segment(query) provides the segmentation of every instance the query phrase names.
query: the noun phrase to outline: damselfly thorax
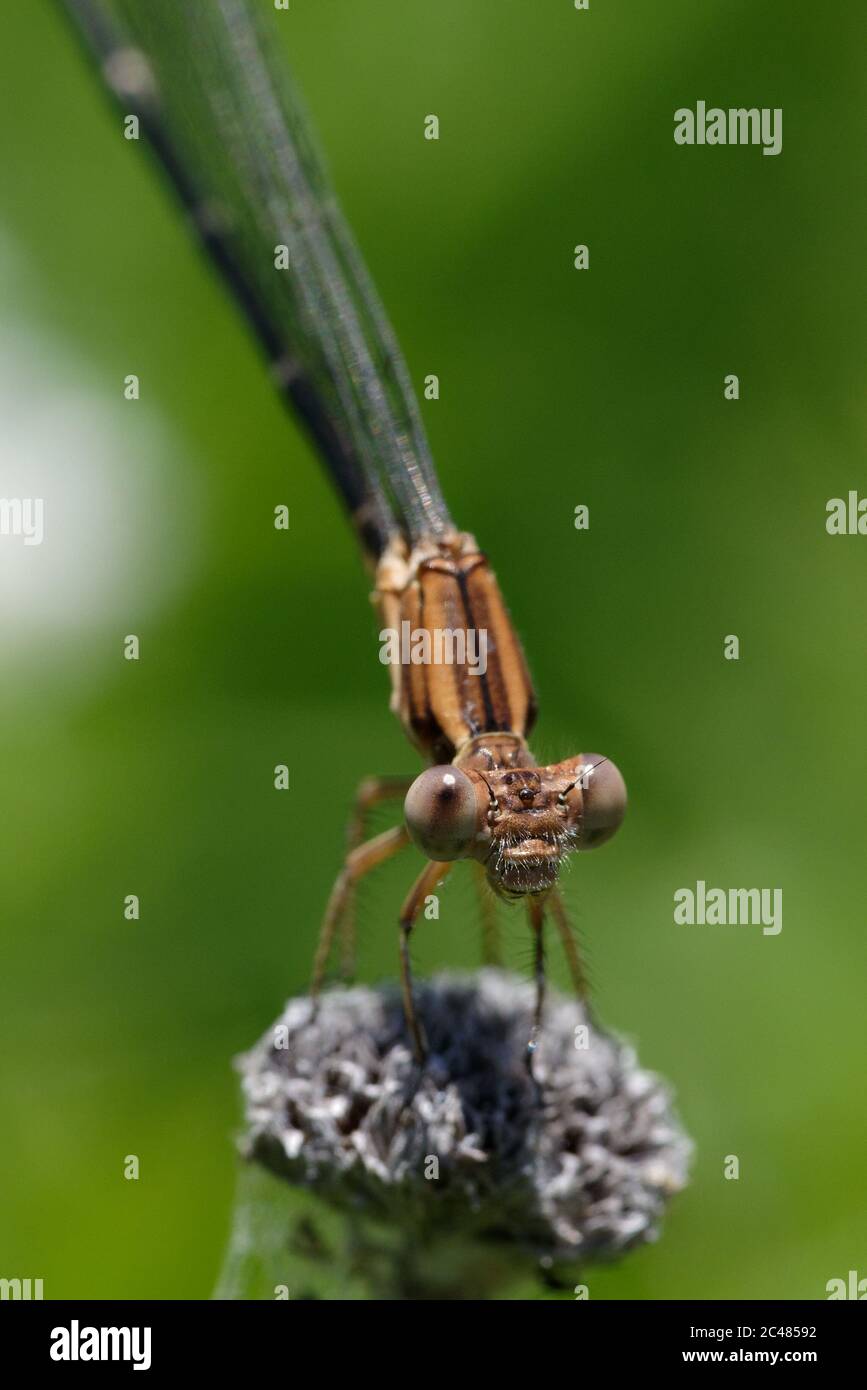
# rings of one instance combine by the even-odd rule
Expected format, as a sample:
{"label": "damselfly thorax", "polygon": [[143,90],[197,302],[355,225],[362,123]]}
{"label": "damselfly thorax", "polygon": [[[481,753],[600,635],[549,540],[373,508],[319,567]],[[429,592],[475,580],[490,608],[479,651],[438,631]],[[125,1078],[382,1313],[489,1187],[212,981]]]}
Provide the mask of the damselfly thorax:
{"label": "damselfly thorax", "polygon": [[406,623],[413,633],[429,635],[428,649],[434,653],[443,646],[441,633],[474,634],[474,655],[484,648],[484,670],[473,661],[397,662],[390,664],[392,684],[391,709],[398,715],[409,738],[425,756],[438,763],[454,760],[477,736],[497,731],[513,734],[521,741],[528,735],[536,718],[536,702],[523,652],[510,620],[496,580],[473,535],[455,531],[443,538],[425,537],[410,547],[402,537],[393,538],[377,564],[374,596],[384,631],[401,630]]}

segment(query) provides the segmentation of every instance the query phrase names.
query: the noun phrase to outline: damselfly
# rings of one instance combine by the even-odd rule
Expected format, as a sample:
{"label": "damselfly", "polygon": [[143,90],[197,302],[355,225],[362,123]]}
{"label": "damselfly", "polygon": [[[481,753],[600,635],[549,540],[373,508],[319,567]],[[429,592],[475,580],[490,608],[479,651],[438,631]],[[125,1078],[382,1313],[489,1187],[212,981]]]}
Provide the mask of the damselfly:
{"label": "damselfly", "polygon": [[[132,133],[146,136],[207,250],[268,357],[278,388],[303,421],[346,505],[375,578],[374,593],[384,632],[395,635],[398,654],[391,668],[391,704],[413,744],[434,764],[416,778],[366,780],[357,794],[348,856],[328,902],[313,971],[312,994],[319,994],[338,933],[351,956],[355,889],[361,877],[413,841],[430,860],[409,893],[399,915],[400,967],[406,1022],[417,1061],[424,1061],[425,1042],[413,999],[409,941],[423,904],[457,860],[474,860],[499,898],[526,900],[534,943],[537,1005],[527,1054],[536,1046],[544,998],[544,921],[549,913],[563,942],[576,990],[585,994],[585,978],[557,885],[559,867],[569,852],[597,847],[615,831],[625,812],[624,780],[610,761],[588,753],[538,767],[527,746],[537,708],[524,657],[489,565],[471,534],[457,530],[443,500],[408,373],[388,321],[329,188],[281,51],[282,38],[261,0],[61,0],[93,53]],[[365,842],[367,815],[375,803],[405,795],[403,823]]]}

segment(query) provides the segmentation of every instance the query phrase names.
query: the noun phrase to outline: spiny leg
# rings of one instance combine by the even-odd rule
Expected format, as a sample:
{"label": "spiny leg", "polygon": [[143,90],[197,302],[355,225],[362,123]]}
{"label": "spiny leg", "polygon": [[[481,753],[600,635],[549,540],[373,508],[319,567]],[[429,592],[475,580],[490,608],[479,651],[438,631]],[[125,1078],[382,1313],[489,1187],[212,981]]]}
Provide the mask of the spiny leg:
{"label": "spiny leg", "polygon": [[450,871],[452,864],[432,862],[426,866],[408,894],[401,910],[399,928],[401,983],[404,1012],[416,1062],[420,1065],[424,1063],[426,1052],[422,1031],[417,1018],[413,994],[411,965],[409,951],[409,937],[425,899]]}
{"label": "spiny leg", "polygon": [[495,900],[488,887],[484,869],[480,866],[476,866],[475,877],[479,910],[482,926],[482,958],[484,965],[502,966],[500,939]]}
{"label": "spiny leg", "polygon": [[549,897],[550,908],[562,943],[574,989],[580,1000],[585,1003],[589,995],[589,983],[580,956],[575,936],[559,891],[553,890]]}
{"label": "spiny leg", "polygon": [[335,932],[340,923],[355,886],[361,877],[389,859],[410,841],[405,827],[401,825],[386,831],[354,849],[348,856],[332,890],[323,920],[313,966],[310,993],[315,1002],[320,992],[331,951]]}
{"label": "spiny leg", "polygon": [[575,992],[582,1005],[586,1019],[594,1027],[598,1027],[591,1002],[589,980],[581,958],[574,932],[560,894],[557,890],[550,894],[549,900],[557,928],[561,938]]}
{"label": "spiny leg", "polygon": [[[368,777],[361,782],[357,789],[347,832],[347,854],[351,853],[362,845],[365,839],[370,810],[385,801],[404,797],[413,781],[413,776],[399,777]],[[340,955],[340,976],[346,983],[355,977],[355,885],[351,884],[347,893],[339,925]]]}
{"label": "spiny leg", "polygon": [[545,905],[543,900],[537,897],[531,897],[528,901],[528,910],[531,928],[534,935],[534,973],[536,992],[532,1031],[528,1043],[526,1057],[527,1067],[532,1077],[532,1062],[541,1029],[545,992],[544,947],[544,919]]}

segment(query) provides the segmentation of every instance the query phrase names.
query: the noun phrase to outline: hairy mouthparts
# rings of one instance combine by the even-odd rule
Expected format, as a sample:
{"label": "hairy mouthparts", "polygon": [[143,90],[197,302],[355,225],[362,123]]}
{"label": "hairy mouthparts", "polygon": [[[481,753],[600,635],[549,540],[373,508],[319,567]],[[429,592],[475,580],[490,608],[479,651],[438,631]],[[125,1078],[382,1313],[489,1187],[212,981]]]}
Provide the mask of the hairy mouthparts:
{"label": "hairy mouthparts", "polygon": [[417,985],[417,1005],[427,1037],[430,1056],[422,1070],[413,1062],[398,992],[392,987],[339,989],[323,995],[314,1014],[309,998],[294,999],[261,1041],[238,1061],[246,1107],[241,1152],[289,1182],[310,1188],[334,1205],[401,1228],[419,1242],[452,1234],[508,1242],[543,1260],[610,1259],[656,1237],[668,1198],[685,1186],[692,1145],[673,1111],[669,1088],[658,1076],[639,1067],[633,1048],[598,1028],[579,1003],[550,992],[531,1077],[524,1065],[534,989],[529,982],[492,968],[471,976],[442,975]]}

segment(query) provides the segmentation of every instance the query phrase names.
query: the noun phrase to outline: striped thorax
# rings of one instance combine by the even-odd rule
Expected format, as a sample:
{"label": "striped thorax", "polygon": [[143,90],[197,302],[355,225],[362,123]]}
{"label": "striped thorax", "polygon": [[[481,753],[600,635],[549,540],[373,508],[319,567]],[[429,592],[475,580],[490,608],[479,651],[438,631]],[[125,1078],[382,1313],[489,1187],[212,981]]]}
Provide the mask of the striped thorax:
{"label": "striped thorax", "polygon": [[613,834],[625,813],[626,793],[621,775],[609,760],[586,753],[540,768],[525,742],[536,716],[536,702],[522,651],[491,569],[471,534],[454,532],[441,541],[426,538],[410,549],[397,538],[379,560],[374,598],[383,623],[382,640],[394,633],[400,658],[391,662],[392,706],[412,741],[435,763],[412,784],[405,803],[406,826],[416,845],[436,863],[471,857],[484,865],[490,886],[503,898],[545,893],[556,884],[561,861],[572,850],[593,848]]}

